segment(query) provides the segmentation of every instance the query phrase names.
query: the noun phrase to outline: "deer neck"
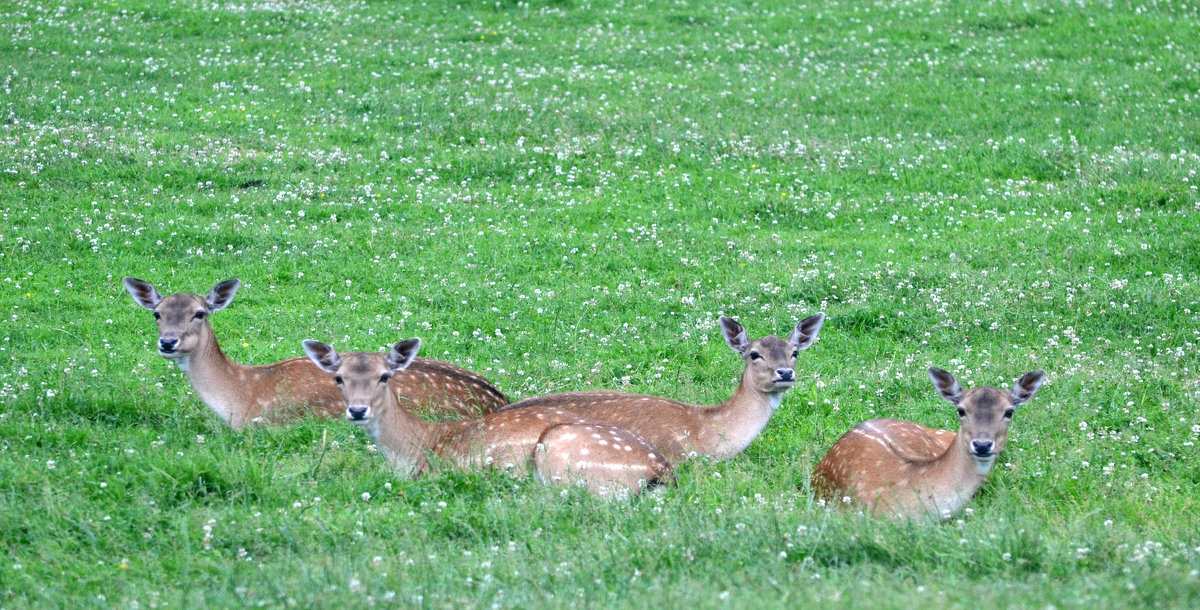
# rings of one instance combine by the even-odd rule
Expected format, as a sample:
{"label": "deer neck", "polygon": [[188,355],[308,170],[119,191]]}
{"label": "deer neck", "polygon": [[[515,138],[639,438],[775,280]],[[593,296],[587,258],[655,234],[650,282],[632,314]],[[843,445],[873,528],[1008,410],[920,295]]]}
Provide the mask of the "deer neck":
{"label": "deer neck", "polygon": [[762,432],[774,411],[778,408],[784,393],[767,393],[753,387],[744,374],[735,392],[728,400],[705,411],[705,418],[709,420],[705,429],[711,432],[708,439],[702,439],[713,448],[709,451],[701,451],[719,459],[727,459],[745,450],[754,439]]}
{"label": "deer neck", "polygon": [[382,409],[382,413],[365,426],[365,431],[395,470],[411,478],[417,477],[428,468],[428,456],[445,436],[450,433],[450,424],[427,422],[416,417],[400,406],[393,393],[388,390],[388,399]]}
{"label": "deer neck", "polygon": [[262,404],[252,404],[247,397],[247,388],[242,380],[246,377],[245,372],[251,368],[234,362],[224,354],[210,326],[206,326],[198,347],[175,361],[186,374],[194,389],[203,402],[234,429],[239,429],[259,415],[263,408]]}
{"label": "deer neck", "polygon": [[955,439],[940,457],[927,465],[922,477],[926,485],[924,496],[934,504],[926,508],[935,509],[938,516],[945,517],[960,510],[986,481],[995,463],[996,455],[986,459],[978,459],[963,445],[961,435],[956,435]]}

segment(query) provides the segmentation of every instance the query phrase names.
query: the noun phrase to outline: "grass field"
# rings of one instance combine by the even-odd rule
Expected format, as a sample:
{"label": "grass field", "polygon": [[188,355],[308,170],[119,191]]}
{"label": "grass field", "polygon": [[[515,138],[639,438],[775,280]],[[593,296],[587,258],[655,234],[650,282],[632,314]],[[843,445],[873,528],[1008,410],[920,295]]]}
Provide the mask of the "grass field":
{"label": "grass field", "polygon": [[[1200,4],[1185,1],[1081,2],[677,2],[85,1],[11,1],[0,9],[0,593],[0,607],[358,606],[745,607],[851,606],[1192,607],[1200,603],[1200,135]],[[230,358],[258,365],[297,355],[306,337],[366,351],[419,335],[425,354],[481,372],[513,397],[608,387],[714,404],[732,393],[741,364],[720,338],[719,315],[737,317],[753,336],[782,333],[817,310],[829,315],[819,342],[800,356],[797,385],[755,444],[727,463],[686,462],[672,487],[629,501],[603,501],[493,474],[443,474],[412,482],[395,478],[353,425],[325,420],[232,433],[198,400],[180,371],[154,353],[154,321],[119,286],[131,274],[169,291],[205,292],[221,279],[240,277],[242,292],[212,323]],[[1044,367],[1050,379],[1018,414],[1002,462],[966,512],[945,523],[887,523],[813,504],[809,472],[840,434],[862,420],[885,415],[950,428],[957,418],[924,376],[930,364],[953,371],[966,385],[1008,385],[1024,372]]]}

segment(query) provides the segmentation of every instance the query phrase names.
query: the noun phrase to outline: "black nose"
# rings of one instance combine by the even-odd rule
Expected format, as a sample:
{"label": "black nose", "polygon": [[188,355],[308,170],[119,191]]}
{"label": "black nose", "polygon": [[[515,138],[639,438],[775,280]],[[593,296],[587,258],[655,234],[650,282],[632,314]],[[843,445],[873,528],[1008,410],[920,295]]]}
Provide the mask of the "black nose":
{"label": "black nose", "polygon": [[785,381],[794,380],[794,369],[777,369],[777,373],[781,381]]}
{"label": "black nose", "polygon": [[990,455],[995,442],[988,440],[973,440],[972,444],[975,454],[979,456],[985,456]]}
{"label": "black nose", "polygon": [[168,352],[173,351],[180,341],[177,339],[160,339],[160,350]]}
{"label": "black nose", "polygon": [[369,408],[365,406],[352,406],[347,408],[347,411],[350,418],[354,420],[360,420],[364,419]]}

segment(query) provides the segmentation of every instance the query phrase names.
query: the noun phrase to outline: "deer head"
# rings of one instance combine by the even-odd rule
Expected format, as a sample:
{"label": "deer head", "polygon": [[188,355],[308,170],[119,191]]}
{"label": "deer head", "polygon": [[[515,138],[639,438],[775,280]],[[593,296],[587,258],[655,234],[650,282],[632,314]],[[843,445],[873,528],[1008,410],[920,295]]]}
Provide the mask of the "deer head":
{"label": "deer head", "polygon": [[307,340],[302,343],[306,353],[319,368],[334,375],[334,379],[346,403],[346,418],[357,424],[367,425],[378,418],[396,400],[389,389],[389,383],[393,375],[409,366],[416,357],[421,343],[417,337],[395,343],[388,353],[353,352],[342,357],[330,345],[314,340]]}
{"label": "deer head", "polygon": [[743,326],[729,317],[720,318],[722,333],[728,345],[745,360],[746,366],[743,378],[753,388],[767,394],[781,394],[795,385],[795,363],[800,351],[808,348],[817,338],[825,318],[824,313],[817,313],[799,322],[787,340],[770,334],[757,340],[750,341]]}
{"label": "deer head", "polygon": [[983,387],[964,390],[952,374],[936,367],[931,367],[928,372],[934,386],[943,398],[956,406],[960,420],[958,439],[960,446],[979,462],[980,468],[989,467],[1006,444],[1010,425],[1017,407],[1032,398],[1044,380],[1046,372],[1038,370],[1026,374],[1016,381],[1012,389],[1007,391],[990,387]]}
{"label": "deer head", "polygon": [[153,311],[159,331],[158,352],[162,357],[176,359],[185,358],[198,347],[211,328],[208,318],[212,313],[228,306],[241,285],[238,279],[226,280],[214,286],[206,297],[188,293],[179,293],[163,298],[153,285],[134,277],[126,277],[123,281],[124,286],[136,302],[144,308]]}

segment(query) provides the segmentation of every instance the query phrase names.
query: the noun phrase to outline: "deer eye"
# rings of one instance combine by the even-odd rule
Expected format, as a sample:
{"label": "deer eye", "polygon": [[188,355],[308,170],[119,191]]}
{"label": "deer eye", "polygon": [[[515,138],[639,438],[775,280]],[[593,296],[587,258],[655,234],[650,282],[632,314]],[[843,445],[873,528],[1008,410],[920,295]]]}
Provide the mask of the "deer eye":
{"label": "deer eye", "polygon": [[384,384],[388,383],[391,377],[391,375],[387,373],[383,373],[385,374],[382,374],[379,380],[380,383]]}
{"label": "deer eye", "polygon": [[792,359],[794,359],[798,358],[799,350],[794,350],[791,356]]}
{"label": "deer eye", "polygon": [[160,320],[162,317],[161,313],[157,311],[153,312],[155,320]]}
{"label": "deer eye", "polygon": [[762,358],[760,354],[756,351],[751,351],[749,355],[752,361],[753,360],[758,360]]}
{"label": "deer eye", "polygon": [[1011,408],[1006,410],[1004,414],[1004,418],[1009,419],[1013,417],[1014,413],[1014,409],[1011,409]]}
{"label": "deer eye", "polygon": [[342,377],[343,376],[337,375],[334,378],[335,383],[339,386],[343,385],[344,381]]}
{"label": "deer eye", "polygon": [[965,408],[959,407],[957,410],[960,417],[964,417],[966,416],[966,412]]}
{"label": "deer eye", "polygon": [[203,320],[206,316],[206,312],[200,311],[195,313],[194,318],[196,320]]}

